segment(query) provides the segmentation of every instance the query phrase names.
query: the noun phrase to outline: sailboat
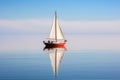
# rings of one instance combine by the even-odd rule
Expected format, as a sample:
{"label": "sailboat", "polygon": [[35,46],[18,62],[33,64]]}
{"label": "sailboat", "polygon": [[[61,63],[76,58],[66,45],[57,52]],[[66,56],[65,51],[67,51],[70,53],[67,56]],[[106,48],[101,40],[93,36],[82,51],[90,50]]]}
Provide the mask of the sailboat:
{"label": "sailboat", "polygon": [[48,40],[48,42],[43,41],[43,42],[46,46],[47,47],[64,47],[65,43],[66,45],[67,40],[65,40],[65,38],[60,27],[58,23],[57,17],[57,13],[55,10],[55,17],[54,18],[52,27],[50,33]]}
{"label": "sailboat", "polygon": [[44,48],[44,50],[48,50],[48,54],[50,59],[51,64],[54,76],[57,77],[59,67],[63,57],[66,50],[66,48]]}

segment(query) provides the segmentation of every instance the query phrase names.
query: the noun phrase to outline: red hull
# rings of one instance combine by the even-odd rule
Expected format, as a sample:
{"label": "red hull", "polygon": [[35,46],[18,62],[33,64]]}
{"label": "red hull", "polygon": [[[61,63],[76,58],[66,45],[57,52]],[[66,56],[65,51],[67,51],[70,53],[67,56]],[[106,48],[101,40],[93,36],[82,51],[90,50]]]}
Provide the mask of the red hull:
{"label": "red hull", "polygon": [[66,42],[54,43],[50,43],[42,42],[44,43],[46,47],[51,48],[63,48]]}

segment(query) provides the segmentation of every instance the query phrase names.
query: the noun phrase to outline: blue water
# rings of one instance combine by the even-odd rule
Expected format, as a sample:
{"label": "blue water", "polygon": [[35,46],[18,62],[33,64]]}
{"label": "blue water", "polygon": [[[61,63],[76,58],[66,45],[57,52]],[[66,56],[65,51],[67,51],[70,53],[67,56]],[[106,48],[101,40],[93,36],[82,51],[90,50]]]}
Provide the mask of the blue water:
{"label": "blue water", "polygon": [[[73,39],[68,36],[69,41],[67,45],[66,46],[67,50],[65,52],[60,64],[58,71],[57,77],[55,77],[53,72],[49,56],[47,52],[48,51],[43,51],[44,46],[41,38],[38,38],[34,40],[30,40],[31,37],[27,37],[27,39],[25,40],[19,41],[20,43],[19,45],[18,41],[18,37],[13,39],[14,38],[10,39],[10,42],[14,41],[16,45],[10,44],[12,43],[6,44],[7,43],[3,40],[7,38],[9,37],[3,37],[1,41],[2,44],[6,45],[3,49],[1,46],[0,55],[0,80],[120,80],[120,56],[119,43],[117,46],[116,43],[110,43],[114,45],[103,48],[98,45],[98,47],[99,48],[95,48],[96,46],[95,45],[88,48],[87,46],[81,45],[85,47],[82,50],[80,47],[76,46],[77,47],[71,46],[70,46],[72,42],[75,43],[74,41],[69,39]],[[34,46],[28,46],[27,41],[28,39],[29,41],[29,45],[32,45]],[[15,46],[11,48],[7,48],[7,46]],[[119,38],[115,39],[114,40],[119,40],[117,39]],[[99,44],[100,43],[96,43],[95,44]],[[113,40],[111,37],[112,41],[114,41]],[[22,37],[21,37],[22,39],[24,38]],[[111,48],[112,46],[113,48],[113,49]],[[92,43],[94,44],[93,42],[90,43]],[[37,44],[35,45],[32,44]]]}

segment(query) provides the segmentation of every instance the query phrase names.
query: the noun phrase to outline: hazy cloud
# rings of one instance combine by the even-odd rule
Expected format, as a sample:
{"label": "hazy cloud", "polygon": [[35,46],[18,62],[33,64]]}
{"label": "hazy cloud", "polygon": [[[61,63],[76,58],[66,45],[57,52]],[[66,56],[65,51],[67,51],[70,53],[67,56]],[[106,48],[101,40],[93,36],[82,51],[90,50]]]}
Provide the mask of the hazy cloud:
{"label": "hazy cloud", "polygon": [[[112,21],[70,21],[60,20],[59,22],[62,29],[64,33],[120,33],[120,20]],[[52,24],[52,20],[46,19],[34,19],[18,20],[2,20],[1,18],[0,23],[0,31],[1,35],[3,33],[10,33],[14,32],[12,33],[16,34],[16,32],[23,33],[21,32],[27,33],[25,32],[30,33],[48,33],[50,30]]]}

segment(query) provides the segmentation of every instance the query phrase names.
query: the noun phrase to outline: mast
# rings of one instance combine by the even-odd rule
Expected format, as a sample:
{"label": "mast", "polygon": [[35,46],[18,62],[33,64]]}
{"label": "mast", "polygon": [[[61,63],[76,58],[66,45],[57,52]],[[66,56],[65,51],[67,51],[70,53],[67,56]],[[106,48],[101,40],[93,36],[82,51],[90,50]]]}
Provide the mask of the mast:
{"label": "mast", "polygon": [[57,12],[55,10],[55,40],[57,43]]}

